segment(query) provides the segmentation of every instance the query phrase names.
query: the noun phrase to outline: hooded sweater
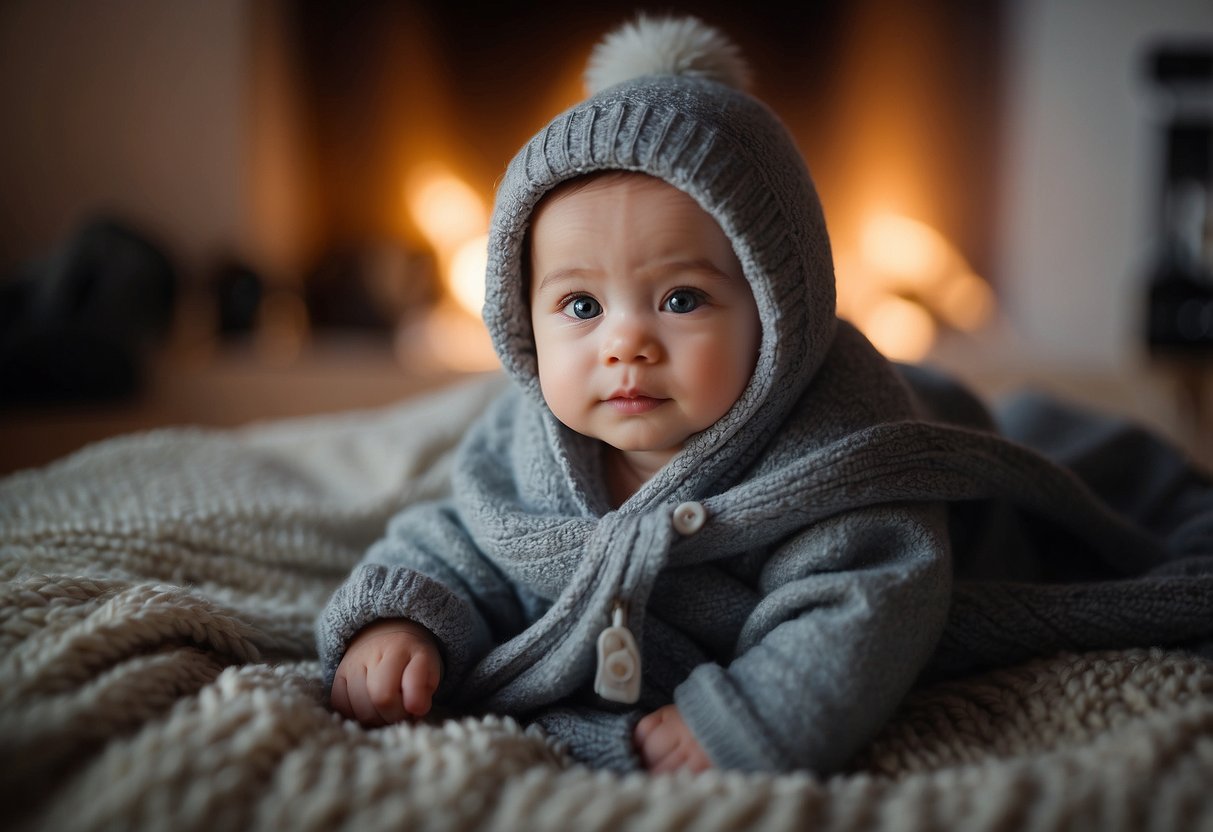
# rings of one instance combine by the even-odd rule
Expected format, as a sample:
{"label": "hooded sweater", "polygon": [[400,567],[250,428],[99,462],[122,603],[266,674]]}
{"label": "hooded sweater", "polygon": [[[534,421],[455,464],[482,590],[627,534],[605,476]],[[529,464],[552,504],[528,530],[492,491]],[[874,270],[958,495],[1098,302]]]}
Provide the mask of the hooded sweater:
{"label": "hooded sweater", "polygon": [[[1004,582],[1041,559],[1038,532],[1024,531],[1023,517],[1045,518],[1038,527],[1081,549],[1105,576],[1141,575],[1172,559],[1165,536],[1207,514],[1204,501],[1160,533],[1119,512],[1071,471],[1001,436],[969,397],[937,379],[892,365],[834,311],[834,276],[825,221],[809,174],[786,128],[759,100],[708,76],[663,73],[642,75],[600,91],[547,124],[513,159],[498,189],[490,233],[485,322],[513,386],[470,430],[455,456],[451,499],[405,509],[332,598],[317,623],[318,646],[330,682],[347,644],[363,627],[381,618],[411,618],[435,635],[445,672],[434,701],[447,709],[505,712],[539,725],[589,764],[616,769],[635,768],[630,729],[641,715],[672,701],[715,766],[747,770],[837,770],[882,727],[922,672],[957,673],[1061,647],[1104,646],[1109,630],[1089,622],[1140,587],[1074,604],[1069,596]],[[758,309],[763,334],[753,377],[735,404],[716,424],[690,438],[668,464],[616,509],[606,495],[600,443],[560,424],[542,400],[530,327],[524,263],[530,216],[544,195],[564,180],[603,170],[629,170],[657,177],[690,195],[723,229],[738,256]],[[639,701],[623,706],[594,694],[597,640],[619,612],[639,648]],[[1213,586],[1198,582],[1183,610],[1147,608],[1124,627],[1138,638],[1200,639],[1213,630]],[[953,589],[955,552],[963,575],[999,579]],[[1023,618],[1030,631],[1009,640],[1005,628]]]}

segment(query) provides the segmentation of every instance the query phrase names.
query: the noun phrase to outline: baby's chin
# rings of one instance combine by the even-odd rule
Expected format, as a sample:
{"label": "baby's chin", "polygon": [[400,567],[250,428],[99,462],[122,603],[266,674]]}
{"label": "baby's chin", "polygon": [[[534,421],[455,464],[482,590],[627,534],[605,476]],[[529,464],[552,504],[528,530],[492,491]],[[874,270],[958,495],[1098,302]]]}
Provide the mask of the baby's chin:
{"label": "baby's chin", "polygon": [[663,456],[668,460],[677,455],[697,433],[685,434],[642,430],[640,425],[633,425],[634,430],[623,430],[597,433],[583,432],[583,434],[601,442],[608,448],[627,454],[655,458]]}
{"label": "baby's chin", "polygon": [[664,463],[669,461],[681,451],[683,446],[681,443],[672,447],[664,444],[647,443],[642,441],[614,441],[600,440],[610,450],[630,456],[643,457],[651,460],[660,460]]}
{"label": "baby's chin", "polygon": [[659,430],[645,429],[639,422],[631,425],[631,429],[595,430],[590,425],[583,423],[576,426],[564,421],[565,425],[575,432],[590,439],[601,442],[605,450],[654,459],[664,457],[666,461],[676,456],[696,433],[691,433],[684,436],[679,432],[672,433],[667,430]]}

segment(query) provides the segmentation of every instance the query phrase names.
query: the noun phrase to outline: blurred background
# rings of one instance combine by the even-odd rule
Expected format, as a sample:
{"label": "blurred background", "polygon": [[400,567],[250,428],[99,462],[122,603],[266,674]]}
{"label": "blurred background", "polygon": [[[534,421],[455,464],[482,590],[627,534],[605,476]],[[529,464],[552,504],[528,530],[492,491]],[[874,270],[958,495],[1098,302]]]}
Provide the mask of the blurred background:
{"label": "blurred background", "polygon": [[[587,8],[568,3],[341,2],[310,0],[4,0],[0,6],[0,471],[38,465],[103,436],[164,425],[230,426],[258,420],[383,405],[496,366],[478,317],[487,223],[495,181],[518,146],[560,110],[582,97],[581,69],[602,33],[646,6],[605,0]],[[784,117],[814,172],[834,241],[840,310],[892,358],[942,365],[992,397],[1028,384],[1123,413],[1167,433],[1208,464],[1213,449],[1213,5],[1204,0],[918,0],[825,0],[804,3],[666,2],[649,10],[691,12],[731,33],[753,65],[756,93]]]}

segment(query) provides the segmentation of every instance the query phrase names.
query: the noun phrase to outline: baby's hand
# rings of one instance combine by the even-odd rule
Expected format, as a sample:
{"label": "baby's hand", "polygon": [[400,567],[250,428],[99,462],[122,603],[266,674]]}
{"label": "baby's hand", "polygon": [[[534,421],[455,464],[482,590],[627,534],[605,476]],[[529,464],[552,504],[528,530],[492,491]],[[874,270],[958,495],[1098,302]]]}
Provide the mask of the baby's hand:
{"label": "baby's hand", "polygon": [[640,720],[634,731],[634,741],[646,768],[655,773],[673,771],[682,768],[698,773],[711,769],[712,763],[683,720],[676,706],[671,704],[654,711]]}
{"label": "baby's hand", "polygon": [[386,619],[367,626],[354,637],[338,667],[331,693],[331,704],[336,711],[369,727],[398,722],[404,719],[422,717],[430,710],[432,697],[442,677],[442,661],[434,638],[426,628],[405,619]]}

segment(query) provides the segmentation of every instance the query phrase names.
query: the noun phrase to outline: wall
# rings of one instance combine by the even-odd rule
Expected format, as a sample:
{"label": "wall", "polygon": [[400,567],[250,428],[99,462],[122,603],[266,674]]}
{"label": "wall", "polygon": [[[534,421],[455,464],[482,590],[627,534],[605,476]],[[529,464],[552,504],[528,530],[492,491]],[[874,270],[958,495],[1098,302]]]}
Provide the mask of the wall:
{"label": "wall", "polygon": [[99,3],[70,0],[7,0],[0,4],[0,197],[0,271],[49,249],[85,219],[101,211],[118,214],[161,236],[188,271],[197,272],[241,243],[247,224],[247,49],[249,4],[239,0],[108,0]]}
{"label": "wall", "polygon": [[[216,258],[237,250],[273,274],[298,272],[308,219],[299,172],[309,162],[297,139],[295,105],[281,93],[297,80],[281,74],[290,57],[253,48],[251,38],[276,26],[263,15],[276,4],[225,0],[198,2],[152,0],[6,0],[0,8],[0,271],[55,244],[94,211],[114,211],[160,234],[192,273],[204,272]],[[1026,349],[1061,363],[1115,370],[1139,359],[1141,280],[1151,232],[1156,153],[1154,130],[1139,73],[1142,50],[1157,35],[1202,33],[1213,38],[1213,5],[1204,0],[1015,0],[1006,3],[1005,131],[993,276],[1014,329]]]}
{"label": "wall", "polygon": [[996,279],[1010,321],[1026,352],[1025,359],[1112,371],[1139,362],[1144,348],[1141,319],[1146,262],[1153,229],[1159,155],[1154,117],[1141,72],[1143,50],[1161,36],[1213,37],[1213,4],[1204,0],[1016,0],[1007,3],[1006,135]]}

